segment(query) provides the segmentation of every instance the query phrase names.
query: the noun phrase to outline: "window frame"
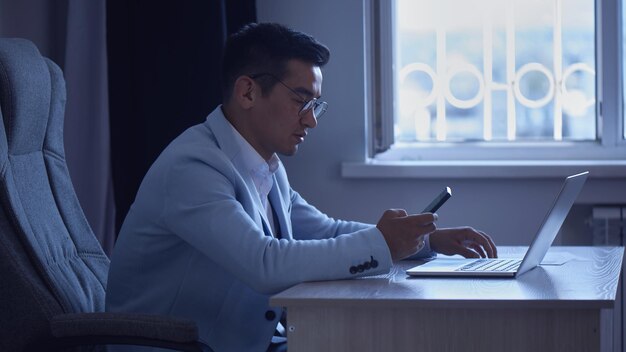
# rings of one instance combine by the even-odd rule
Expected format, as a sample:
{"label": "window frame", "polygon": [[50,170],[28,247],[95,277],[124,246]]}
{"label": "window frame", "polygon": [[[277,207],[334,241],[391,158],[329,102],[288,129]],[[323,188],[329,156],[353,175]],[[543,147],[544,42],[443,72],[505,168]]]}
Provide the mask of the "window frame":
{"label": "window frame", "polygon": [[393,64],[392,49],[395,44],[392,28],[395,0],[386,1],[366,0],[365,7],[366,93],[368,97],[366,107],[368,118],[368,145],[366,159],[375,162],[382,162],[460,160],[474,160],[478,162],[488,160],[514,161],[579,160],[626,160],[626,141],[623,137],[624,128],[623,123],[621,0],[595,0],[596,32],[596,91],[597,141],[497,142],[431,142],[397,143],[390,149],[394,143],[393,94]]}

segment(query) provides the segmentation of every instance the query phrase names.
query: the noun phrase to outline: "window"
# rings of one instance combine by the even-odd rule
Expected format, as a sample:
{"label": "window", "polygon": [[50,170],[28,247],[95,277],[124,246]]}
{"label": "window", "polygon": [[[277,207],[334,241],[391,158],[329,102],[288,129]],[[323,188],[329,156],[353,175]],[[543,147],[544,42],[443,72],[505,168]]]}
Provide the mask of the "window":
{"label": "window", "polygon": [[582,0],[396,0],[371,2],[373,59],[370,68],[371,93],[375,102],[370,107],[372,120],[370,156],[378,160],[439,160],[496,159],[503,160],[624,159],[626,131],[622,109],[621,84],[620,37],[617,1]]}

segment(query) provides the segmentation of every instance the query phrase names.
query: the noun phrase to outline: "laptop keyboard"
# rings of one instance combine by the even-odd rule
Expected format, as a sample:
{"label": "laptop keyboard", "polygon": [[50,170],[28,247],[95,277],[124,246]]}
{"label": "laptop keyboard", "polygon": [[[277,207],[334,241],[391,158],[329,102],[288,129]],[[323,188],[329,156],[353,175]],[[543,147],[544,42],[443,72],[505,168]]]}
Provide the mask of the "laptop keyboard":
{"label": "laptop keyboard", "polygon": [[513,259],[478,259],[460,268],[456,269],[458,271],[506,271],[517,270],[517,269],[521,263],[521,260]]}

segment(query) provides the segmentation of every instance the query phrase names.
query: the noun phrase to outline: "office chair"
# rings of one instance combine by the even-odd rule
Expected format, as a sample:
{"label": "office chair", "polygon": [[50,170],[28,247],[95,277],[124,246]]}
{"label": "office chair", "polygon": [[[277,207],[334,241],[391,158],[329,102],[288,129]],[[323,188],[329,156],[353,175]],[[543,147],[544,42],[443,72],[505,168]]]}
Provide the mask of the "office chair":
{"label": "office chair", "polygon": [[84,215],[74,191],[66,165],[63,142],[64,105],[66,97],[65,84],[61,70],[50,60],[42,56],[32,43],[22,39],[0,39],[0,182],[0,351],[104,350],[104,344],[128,344],[160,347],[186,351],[201,351],[196,324],[191,321],[151,315],[103,313],[106,282],[109,261],[95,237]]}

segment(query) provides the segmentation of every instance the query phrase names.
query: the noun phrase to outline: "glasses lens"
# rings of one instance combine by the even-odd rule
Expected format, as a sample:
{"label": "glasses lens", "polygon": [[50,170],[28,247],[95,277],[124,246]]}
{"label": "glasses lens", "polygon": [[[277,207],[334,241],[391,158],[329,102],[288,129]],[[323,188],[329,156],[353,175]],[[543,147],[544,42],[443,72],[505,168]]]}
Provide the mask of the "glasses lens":
{"label": "glasses lens", "polygon": [[306,102],[305,102],[300,111],[300,115],[306,114],[307,112],[313,108],[314,108],[316,100],[310,100]]}
{"label": "glasses lens", "polygon": [[326,112],[328,104],[325,102],[319,102],[319,101],[314,104],[315,105],[313,111],[316,118],[319,118]]}
{"label": "glasses lens", "polygon": [[323,115],[327,109],[328,104],[326,102],[322,101],[317,101],[316,98],[305,103],[301,109],[299,115],[302,116],[307,113],[309,112],[307,111],[313,110],[313,113],[316,119]]}

